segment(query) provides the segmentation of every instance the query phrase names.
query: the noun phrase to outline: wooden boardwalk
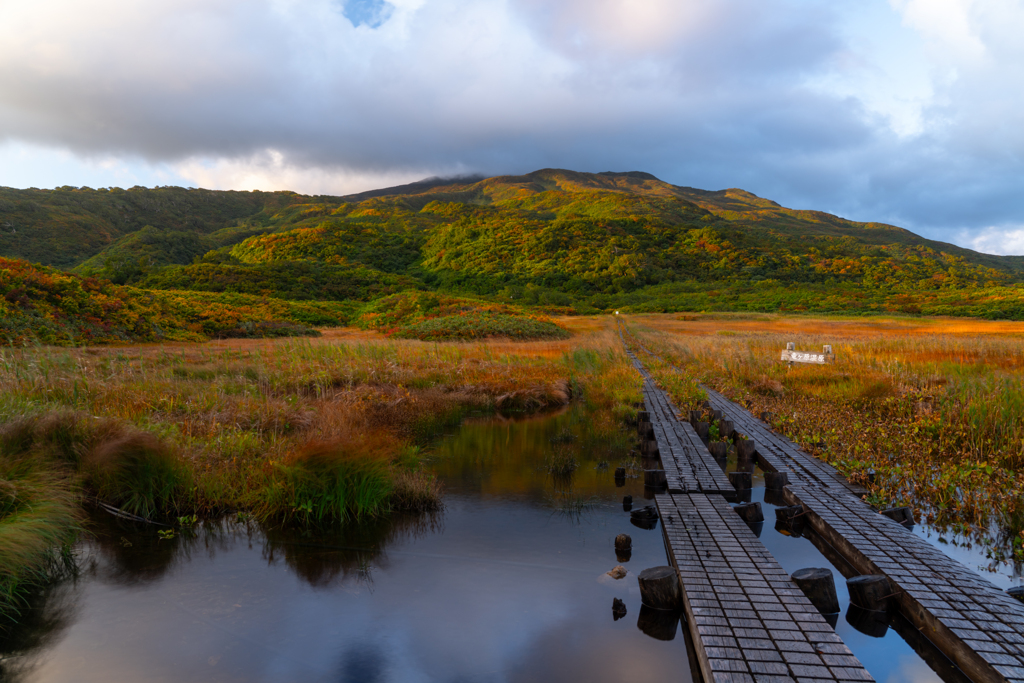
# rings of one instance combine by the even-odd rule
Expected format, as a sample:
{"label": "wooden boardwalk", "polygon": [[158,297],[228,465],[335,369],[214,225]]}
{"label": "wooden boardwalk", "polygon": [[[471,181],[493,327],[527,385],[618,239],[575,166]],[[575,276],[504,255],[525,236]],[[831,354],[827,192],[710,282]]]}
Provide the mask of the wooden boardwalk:
{"label": "wooden boardwalk", "polygon": [[[863,487],[850,483],[832,467],[809,454],[718,392],[705,387],[712,407],[733,423],[736,430],[755,442],[758,461],[763,470],[789,473],[790,484],[784,493],[788,503],[803,505],[809,525],[858,574],[882,574],[890,578],[901,613],[972,681],[1024,683],[1024,605],[862,501]],[[743,559],[772,569],[761,578],[772,576],[792,586],[787,576],[772,573],[777,564],[737,515],[723,515],[718,509],[730,507],[718,496],[680,496],[671,494],[657,497],[663,517],[679,515],[685,534],[666,519],[665,532],[689,599],[688,581],[701,602],[688,603],[687,610],[723,604],[718,579],[726,580],[733,560],[749,570]],[[720,652],[702,634],[696,622],[691,622],[695,643],[714,680],[760,680],[751,660],[743,659],[748,678],[723,678],[711,663]],[[645,377],[645,398],[663,396],[634,355],[634,361]],[[698,575],[715,569],[726,572],[702,585]],[[750,571],[737,571],[737,584],[758,580]],[[817,651],[826,669],[832,666],[823,657],[837,652]],[[730,665],[740,670],[739,658],[726,657]],[[727,615],[719,627],[734,629]],[[688,528],[701,529],[700,535],[692,534]],[[786,663],[784,649],[775,647]],[[724,546],[718,543],[718,536],[726,538]],[[669,419],[664,409],[658,418]],[[715,549],[706,546],[714,539]],[[707,532],[709,540],[699,540]]]}
{"label": "wooden boardwalk", "polygon": [[659,389],[638,359],[630,353],[634,364],[644,377],[644,396],[670,491],[655,496],[670,558],[680,576],[687,621],[706,683],[747,683],[862,682],[874,680],[750,528],[733,510],[722,495],[736,491],[690,424],[680,421],[670,399]]}
{"label": "wooden boardwalk", "polygon": [[870,681],[874,680],[785,571],[722,496],[699,494],[656,494],[670,555],[681,579],[687,618],[705,681],[719,683],[791,683],[809,681]]}
{"label": "wooden boardwalk", "polygon": [[808,522],[859,574],[884,574],[890,579],[901,612],[971,679],[977,681],[1024,681],[1024,605],[976,574],[970,571],[898,523],[878,513],[859,500],[821,487],[791,484],[785,493],[790,503],[804,505]]}

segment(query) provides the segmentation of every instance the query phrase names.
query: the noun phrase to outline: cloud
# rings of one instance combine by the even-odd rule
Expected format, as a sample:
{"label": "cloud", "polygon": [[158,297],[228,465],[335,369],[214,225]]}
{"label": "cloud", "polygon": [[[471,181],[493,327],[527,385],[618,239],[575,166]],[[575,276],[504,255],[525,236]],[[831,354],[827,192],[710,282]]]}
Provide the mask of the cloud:
{"label": "cloud", "polygon": [[712,189],[740,186],[792,206],[830,210],[851,218],[894,222],[941,239],[959,239],[965,229],[1019,222],[1024,208],[1024,120],[1024,49],[1016,35],[1024,20],[1021,0],[721,0],[712,4],[698,0],[293,0],[169,0],[165,2],[38,0],[0,5],[0,141],[23,148],[66,150],[80,159],[119,159],[138,176],[183,178],[188,183],[249,189],[282,183],[301,191],[343,193],[442,173],[520,173],[551,165],[584,170],[643,169],[672,182]]}

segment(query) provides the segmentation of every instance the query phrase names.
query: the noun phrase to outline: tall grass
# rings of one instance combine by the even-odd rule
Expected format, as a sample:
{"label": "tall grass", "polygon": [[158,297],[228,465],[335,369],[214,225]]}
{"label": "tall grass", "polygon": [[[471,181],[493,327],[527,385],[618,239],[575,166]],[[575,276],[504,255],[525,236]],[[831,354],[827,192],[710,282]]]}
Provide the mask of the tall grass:
{"label": "tall grass", "polygon": [[[984,543],[992,542],[993,529],[1004,541],[992,554],[1024,559],[1024,397],[1024,346],[1020,341],[1024,326],[980,321],[905,320],[849,321],[761,317],[756,321],[719,316],[713,320],[695,315],[686,321],[666,316],[635,319],[630,326],[638,342],[682,370],[682,376],[704,382],[746,405],[755,413],[772,412],[774,426],[854,479],[870,485],[873,500],[881,504],[910,504],[932,522],[972,534]],[[804,350],[820,350],[823,344],[831,344],[836,355],[835,364],[789,366],[778,359],[787,341]],[[874,484],[868,484],[867,470],[875,470]],[[723,330],[733,331],[734,337],[715,333]]]}

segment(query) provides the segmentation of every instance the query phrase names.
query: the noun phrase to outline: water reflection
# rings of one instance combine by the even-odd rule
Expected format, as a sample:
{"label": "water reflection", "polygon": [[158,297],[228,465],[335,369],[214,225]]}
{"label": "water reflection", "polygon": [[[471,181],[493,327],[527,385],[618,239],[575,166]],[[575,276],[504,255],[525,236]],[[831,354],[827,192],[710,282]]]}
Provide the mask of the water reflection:
{"label": "water reflection", "polygon": [[[230,518],[161,540],[154,529],[99,517],[92,526],[93,536],[82,545],[85,568],[79,581],[64,587],[70,611],[51,610],[49,634],[12,649],[5,670],[18,671],[18,682],[159,681],[477,681],[618,681],[636,678],[690,680],[685,631],[675,622],[647,635],[630,616],[642,614],[635,574],[616,581],[605,575],[617,562],[614,537],[633,530],[621,496],[642,496],[642,480],[627,476],[617,489],[613,468],[639,469],[629,463],[629,443],[590,434],[585,416],[569,412],[550,419],[473,421],[439,443],[432,461],[448,492],[443,516],[398,518],[376,524],[305,532],[279,528],[265,529]],[[637,570],[666,563],[661,534],[634,534],[629,562]],[[569,450],[577,462],[569,481],[554,481],[549,464],[554,444]]]}

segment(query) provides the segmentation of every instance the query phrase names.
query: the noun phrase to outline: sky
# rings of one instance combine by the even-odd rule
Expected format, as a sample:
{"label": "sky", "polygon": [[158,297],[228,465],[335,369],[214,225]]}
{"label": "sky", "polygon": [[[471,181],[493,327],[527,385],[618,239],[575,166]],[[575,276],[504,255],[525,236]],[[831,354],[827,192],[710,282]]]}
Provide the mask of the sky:
{"label": "sky", "polygon": [[36,0],[0,2],[0,185],[19,187],[173,185],[219,189],[280,189],[339,195],[437,176],[519,174],[551,166],[589,172],[643,170],[673,184],[713,190],[738,187],[794,208],[819,209],[855,220],[893,223],[928,237],[991,253],[1024,255],[1024,0],[301,0]]}

